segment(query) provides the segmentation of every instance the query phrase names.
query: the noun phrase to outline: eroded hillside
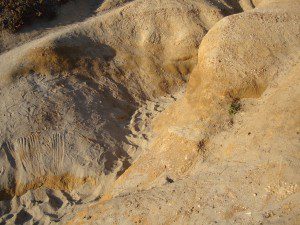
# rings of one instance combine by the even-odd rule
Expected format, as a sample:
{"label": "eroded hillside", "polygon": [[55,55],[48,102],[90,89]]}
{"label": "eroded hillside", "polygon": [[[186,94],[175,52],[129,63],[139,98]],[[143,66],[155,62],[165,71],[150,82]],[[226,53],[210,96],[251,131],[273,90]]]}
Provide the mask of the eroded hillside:
{"label": "eroded hillside", "polygon": [[91,18],[71,25],[53,28],[53,32],[44,32],[42,37],[33,35],[34,39],[0,54],[1,96],[0,122],[0,139],[1,143],[0,160],[1,218],[3,223],[24,223],[137,224],[297,224],[299,220],[299,115],[300,2],[291,0],[257,1],[160,0],[151,1],[138,0],[134,1],[105,1]]}

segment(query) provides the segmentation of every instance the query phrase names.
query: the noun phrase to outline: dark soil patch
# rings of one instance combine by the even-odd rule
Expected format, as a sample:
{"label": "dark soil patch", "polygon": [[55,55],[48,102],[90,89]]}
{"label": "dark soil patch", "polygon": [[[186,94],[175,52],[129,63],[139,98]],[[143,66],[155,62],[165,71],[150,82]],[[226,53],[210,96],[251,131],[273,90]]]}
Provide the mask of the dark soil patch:
{"label": "dark soil patch", "polygon": [[51,19],[55,17],[57,8],[61,5],[65,3],[70,0],[0,0],[0,30],[7,30],[11,32],[16,32],[20,30],[24,25],[32,23],[35,20],[39,18]]}

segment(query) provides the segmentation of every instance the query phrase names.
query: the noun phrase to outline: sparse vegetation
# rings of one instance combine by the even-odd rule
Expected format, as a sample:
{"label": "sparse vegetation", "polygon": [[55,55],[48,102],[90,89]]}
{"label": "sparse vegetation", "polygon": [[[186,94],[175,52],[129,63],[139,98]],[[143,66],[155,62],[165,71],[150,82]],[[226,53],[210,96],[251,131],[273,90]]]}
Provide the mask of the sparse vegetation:
{"label": "sparse vegetation", "polygon": [[229,108],[229,113],[230,115],[234,115],[239,111],[241,110],[241,105],[240,100],[236,98],[236,99],[233,100]]}
{"label": "sparse vegetation", "polygon": [[203,139],[199,141],[198,146],[199,151],[200,150],[204,150],[205,148],[205,141],[206,143],[205,139]]}
{"label": "sparse vegetation", "polygon": [[205,139],[201,139],[198,144],[198,152],[201,154],[203,162],[205,161],[207,156],[206,153],[206,144],[207,140]]}
{"label": "sparse vegetation", "polygon": [[56,13],[57,6],[58,6],[68,1],[69,0],[0,0],[0,30],[7,30],[13,32],[20,30],[23,26],[30,23],[34,20],[38,18],[46,18],[50,19],[54,17]]}
{"label": "sparse vegetation", "polygon": [[172,178],[168,177],[166,177],[166,181],[169,183],[174,183],[174,180]]}

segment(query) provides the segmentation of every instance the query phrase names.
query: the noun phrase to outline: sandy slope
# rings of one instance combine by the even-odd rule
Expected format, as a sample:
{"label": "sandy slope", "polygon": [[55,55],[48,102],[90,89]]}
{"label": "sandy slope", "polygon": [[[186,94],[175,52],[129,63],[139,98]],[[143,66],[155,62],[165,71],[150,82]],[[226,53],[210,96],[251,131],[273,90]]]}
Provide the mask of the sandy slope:
{"label": "sandy slope", "polygon": [[[299,215],[299,116],[299,51],[299,3],[288,1],[264,2],[255,10],[228,17],[216,24],[205,37],[200,46],[198,64],[191,76],[185,97],[173,104],[154,120],[154,131],[157,136],[150,144],[148,151],[140,156],[135,162],[114,184],[113,189],[106,194],[99,203],[84,210],[73,219],[71,223],[80,222],[103,224],[216,224],[298,224],[300,220]],[[228,112],[231,102],[238,98],[243,109],[233,117]]]}
{"label": "sandy slope", "polygon": [[[0,55],[0,91],[2,107],[0,111],[0,170],[1,199],[15,198],[1,201],[0,212],[2,223],[25,223],[132,224],[297,224],[299,220],[299,118],[299,64],[300,60],[299,1],[286,0],[258,1],[155,0],[115,1],[107,0],[99,9],[100,14],[82,22],[72,24],[43,33],[44,37],[28,42],[20,36],[25,43],[15,48],[17,42],[12,41],[8,51]],[[241,104],[241,110],[234,115],[228,112],[234,102]],[[223,18],[224,16],[243,11],[247,12]],[[34,29],[28,37],[37,37]],[[187,81],[187,92],[181,94]]]}
{"label": "sandy slope", "polygon": [[[59,221],[61,216],[74,209],[72,205],[77,202],[88,202],[100,197],[110,186],[131,164],[147,146],[149,137],[143,132],[149,130],[149,121],[156,111],[161,111],[163,107],[152,102],[156,99],[180,90],[184,85],[197,60],[197,52],[199,44],[208,30],[225,15],[240,11],[241,7],[236,3],[223,4],[212,4],[208,1],[170,0],[143,1],[137,0],[83,21],[63,27],[56,27],[57,23],[53,22],[53,28],[49,31],[32,29],[28,34],[29,38],[36,38],[29,42],[21,36],[15,36],[16,41],[6,45],[4,40],[5,49],[9,50],[0,55],[0,74],[1,78],[0,89],[1,100],[0,119],[0,136],[1,146],[0,157],[1,171],[0,175],[1,201],[25,194],[24,199],[16,197],[11,201],[3,201],[1,214],[3,220],[8,222],[21,221],[24,216],[29,223],[37,221]],[[74,201],[65,194],[69,192],[79,196],[79,200]],[[88,9],[93,2],[86,2]],[[89,10],[82,9],[85,15]],[[43,196],[39,199],[40,191]],[[77,19],[81,20],[81,13]],[[65,5],[70,10],[71,6]]]}

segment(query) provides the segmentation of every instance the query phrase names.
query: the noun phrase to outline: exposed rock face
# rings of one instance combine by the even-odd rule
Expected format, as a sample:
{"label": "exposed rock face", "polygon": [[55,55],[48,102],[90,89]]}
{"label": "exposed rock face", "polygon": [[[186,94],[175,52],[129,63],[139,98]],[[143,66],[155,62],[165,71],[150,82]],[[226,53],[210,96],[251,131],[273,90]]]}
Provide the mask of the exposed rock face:
{"label": "exposed rock face", "polygon": [[[0,116],[0,187],[1,193],[0,220],[12,223],[39,222],[43,224],[53,222],[87,224],[213,224],[258,224],[262,223],[295,224],[299,221],[299,136],[300,86],[299,82],[300,62],[300,2],[289,0],[260,1],[186,0],[159,0],[111,1],[107,0],[99,7],[98,14],[86,21],[55,30],[50,34],[15,48],[0,55],[0,97],[1,101]],[[183,95],[174,93],[182,90],[188,80],[187,89]],[[246,10],[240,14],[223,17]]]}

